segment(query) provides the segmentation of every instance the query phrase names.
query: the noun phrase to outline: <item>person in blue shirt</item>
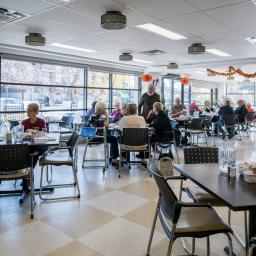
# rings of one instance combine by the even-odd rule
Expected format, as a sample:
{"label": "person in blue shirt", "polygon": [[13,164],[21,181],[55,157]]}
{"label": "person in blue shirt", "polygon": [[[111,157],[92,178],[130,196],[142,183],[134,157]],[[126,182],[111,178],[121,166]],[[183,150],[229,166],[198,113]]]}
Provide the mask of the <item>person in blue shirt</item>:
{"label": "person in blue shirt", "polygon": [[[231,102],[230,99],[226,99],[225,101],[225,105],[221,107],[220,108],[218,112],[220,119],[216,122],[214,126],[214,131],[216,135],[218,130],[219,130],[222,135],[222,138],[225,139],[225,132],[222,128],[223,125],[224,127],[224,121],[225,117],[229,115],[233,115],[234,114],[234,110],[231,106]],[[229,136],[230,140],[234,135],[234,131],[230,128],[228,128]]]}

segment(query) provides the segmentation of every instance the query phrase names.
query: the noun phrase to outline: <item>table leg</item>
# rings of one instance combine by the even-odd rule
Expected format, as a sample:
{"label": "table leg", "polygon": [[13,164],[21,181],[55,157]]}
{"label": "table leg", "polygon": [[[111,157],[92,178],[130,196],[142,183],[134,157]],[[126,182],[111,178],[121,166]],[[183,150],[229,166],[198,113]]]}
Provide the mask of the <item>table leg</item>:
{"label": "table leg", "polygon": [[254,210],[250,210],[249,213],[249,239],[250,239],[254,236],[256,236],[256,209],[252,209]]}

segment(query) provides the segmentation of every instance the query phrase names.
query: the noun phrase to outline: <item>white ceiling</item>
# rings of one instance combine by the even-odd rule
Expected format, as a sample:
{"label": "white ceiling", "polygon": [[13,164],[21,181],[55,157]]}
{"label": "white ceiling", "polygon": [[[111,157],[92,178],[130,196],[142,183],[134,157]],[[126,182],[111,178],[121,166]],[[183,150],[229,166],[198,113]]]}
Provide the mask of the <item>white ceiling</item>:
{"label": "white ceiling", "polygon": [[[0,0],[0,7],[24,13],[27,17],[14,23],[8,24],[0,23],[0,50],[5,52],[4,45],[32,48],[59,53],[75,55],[119,63],[118,57],[121,52],[132,52],[134,57],[154,62],[153,69],[162,72],[168,72],[164,66],[170,62],[176,62],[181,65],[187,65],[186,69],[180,71],[193,74],[198,69],[194,68],[189,69],[189,65],[198,64],[202,68],[213,67],[215,62],[219,62],[224,60],[230,64],[243,65],[236,59],[256,58],[256,48],[247,41],[246,37],[256,36],[256,6],[249,0],[122,0],[73,0],[69,1],[59,0]],[[110,31],[102,29],[100,23],[100,16],[110,10],[118,10],[127,16],[128,29],[116,31]],[[186,40],[173,41],[159,35],[144,31],[135,26],[150,22],[185,36]],[[202,43],[208,48],[215,48],[230,53],[231,57],[222,58],[208,53],[195,56],[187,54],[187,48],[191,43]],[[48,39],[45,47],[30,47],[24,44],[24,37],[30,32],[42,33]],[[51,46],[53,42],[97,50],[97,53],[89,53],[67,50]],[[139,52],[153,49],[160,49],[167,53],[154,57],[148,57]],[[132,62],[133,65],[146,65]]]}

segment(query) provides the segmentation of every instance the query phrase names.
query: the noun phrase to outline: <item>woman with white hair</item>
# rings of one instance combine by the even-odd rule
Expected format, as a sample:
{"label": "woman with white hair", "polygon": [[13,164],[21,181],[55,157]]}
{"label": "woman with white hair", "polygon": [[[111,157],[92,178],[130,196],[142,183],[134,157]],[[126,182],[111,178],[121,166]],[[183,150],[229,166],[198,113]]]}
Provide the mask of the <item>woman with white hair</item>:
{"label": "woman with white hair", "polygon": [[[95,107],[95,112],[91,117],[89,121],[89,125],[95,127],[104,127],[104,126],[108,128],[109,124],[109,116],[106,107],[105,103],[101,102],[98,102]],[[112,135],[107,135],[107,141],[110,145],[110,160],[112,163],[112,165],[117,165],[118,161],[117,159],[119,156],[118,141],[117,137],[116,137]],[[97,133],[97,135],[102,135],[103,133],[103,131],[102,130],[98,130]]]}

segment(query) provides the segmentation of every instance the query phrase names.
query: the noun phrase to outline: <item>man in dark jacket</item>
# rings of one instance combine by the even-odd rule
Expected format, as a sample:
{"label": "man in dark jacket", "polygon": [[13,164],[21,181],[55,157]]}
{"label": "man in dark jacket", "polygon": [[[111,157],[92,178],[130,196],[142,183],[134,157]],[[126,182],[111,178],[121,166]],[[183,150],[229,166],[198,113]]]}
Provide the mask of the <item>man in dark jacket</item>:
{"label": "man in dark jacket", "polygon": [[152,83],[148,88],[148,92],[143,94],[139,103],[138,107],[138,111],[139,115],[141,115],[146,119],[148,115],[149,111],[153,109],[153,104],[156,102],[160,102],[160,95],[155,92],[155,87]]}
{"label": "man in dark jacket", "polygon": [[245,102],[243,99],[239,99],[237,102],[238,107],[235,110],[235,114],[237,114],[239,124],[241,124],[242,128],[243,131],[245,128],[244,126],[245,122],[245,118],[248,112],[246,107]]}
{"label": "man in dark jacket", "polygon": [[[225,139],[225,132],[222,128],[222,125],[223,127],[225,123],[224,120],[226,116],[233,115],[234,113],[234,111],[232,107],[231,108],[231,103],[229,99],[226,99],[225,105],[220,108],[218,113],[220,117],[220,120],[216,122],[214,126],[215,128],[215,134],[217,134],[218,129],[222,135],[222,138]],[[233,130],[229,128],[228,130],[229,134],[229,138],[231,139],[234,135],[234,131]]]}

